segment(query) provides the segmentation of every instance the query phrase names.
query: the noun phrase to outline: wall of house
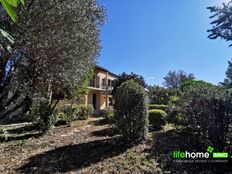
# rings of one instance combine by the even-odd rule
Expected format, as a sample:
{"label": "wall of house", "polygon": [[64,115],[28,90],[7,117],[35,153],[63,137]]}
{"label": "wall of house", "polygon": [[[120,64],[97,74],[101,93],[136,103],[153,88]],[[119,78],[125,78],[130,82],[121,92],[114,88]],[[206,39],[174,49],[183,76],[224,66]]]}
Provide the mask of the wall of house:
{"label": "wall of house", "polygon": [[101,92],[97,91],[90,90],[88,94],[88,98],[87,96],[88,100],[88,104],[93,105],[93,95],[95,92],[96,96],[96,107],[97,109],[100,108],[100,93]]}
{"label": "wall of house", "polygon": [[106,105],[106,96],[104,95],[100,95],[100,109],[105,109]]}
{"label": "wall of house", "polygon": [[[94,71],[94,75],[96,80],[95,81],[95,85],[93,86],[97,87],[97,79],[99,79],[99,83],[100,87],[105,86],[107,84],[108,84],[108,82],[106,78],[107,76],[107,72],[103,71],[99,69],[95,69]],[[117,78],[109,73],[108,74],[108,80],[113,81]],[[106,84],[102,84],[102,80],[105,79],[105,82]]]}
{"label": "wall of house", "polygon": [[[87,97],[86,98],[88,102],[85,103],[88,104],[92,104],[93,106],[93,95],[95,92],[96,96],[96,109],[105,109],[106,107],[106,95],[103,93],[106,93],[106,86],[108,85],[108,81],[109,79],[110,81],[110,85],[112,85],[112,80],[113,82],[116,78],[116,77],[109,73],[98,68],[95,68],[94,73],[94,81],[93,79],[94,84],[92,84],[94,88],[90,89]],[[103,79],[105,79],[105,84],[103,84]],[[110,90],[112,90],[112,88],[109,88],[109,93],[110,95]],[[99,89],[93,89],[95,88],[101,88]],[[107,73],[108,75],[108,79],[107,78]],[[109,102],[109,99],[108,100]]]}

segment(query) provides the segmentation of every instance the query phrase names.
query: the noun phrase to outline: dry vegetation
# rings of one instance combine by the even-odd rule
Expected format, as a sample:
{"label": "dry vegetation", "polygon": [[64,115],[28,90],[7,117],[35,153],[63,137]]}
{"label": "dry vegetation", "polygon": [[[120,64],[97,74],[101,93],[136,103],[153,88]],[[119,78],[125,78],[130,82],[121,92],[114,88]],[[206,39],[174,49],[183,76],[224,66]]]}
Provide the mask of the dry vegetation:
{"label": "dry vegetation", "polygon": [[[145,150],[150,148],[151,140],[140,144],[136,144],[124,143],[121,138],[111,126],[104,124],[104,120],[101,118],[92,118],[86,121],[77,121],[72,123],[71,127],[62,126],[57,127],[43,135],[26,139],[17,140],[15,139],[0,144],[0,173],[104,173],[140,173],[144,172],[151,173],[160,173],[160,170],[156,162]],[[16,139],[21,139],[18,135]]]}

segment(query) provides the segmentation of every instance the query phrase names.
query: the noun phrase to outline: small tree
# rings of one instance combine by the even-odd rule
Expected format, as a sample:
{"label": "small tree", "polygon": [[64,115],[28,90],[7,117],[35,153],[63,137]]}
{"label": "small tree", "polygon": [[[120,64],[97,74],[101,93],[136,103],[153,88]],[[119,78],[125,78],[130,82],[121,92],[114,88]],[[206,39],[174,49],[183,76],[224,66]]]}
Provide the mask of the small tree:
{"label": "small tree", "polygon": [[164,83],[163,83],[166,87],[171,88],[173,88],[178,89],[182,84],[183,83],[190,80],[194,80],[195,79],[194,74],[190,73],[191,74],[188,74],[182,70],[178,70],[180,71],[169,71],[167,75],[164,78]]}
{"label": "small tree", "polygon": [[132,74],[128,74],[124,72],[123,73],[119,75],[118,79],[116,80],[114,84],[114,88],[112,92],[114,94],[115,94],[118,87],[123,83],[129,80],[133,80],[137,82],[140,85],[144,87],[146,87],[147,86],[145,81],[143,77],[143,76],[138,75],[132,72],[130,73]]}
{"label": "small tree", "polygon": [[228,61],[228,67],[225,74],[226,74],[226,79],[225,77],[224,82],[221,83],[221,85],[225,86],[227,88],[232,88],[232,61]]}
{"label": "small tree", "polygon": [[190,80],[192,81],[187,81],[182,84],[180,88],[183,92],[188,90],[199,88],[216,87],[216,86],[208,82],[206,82],[202,80]]}
{"label": "small tree", "polygon": [[115,96],[115,123],[117,127],[124,137],[131,140],[145,138],[147,132],[148,118],[146,102],[146,93],[144,87],[143,87],[136,82],[132,80],[129,80],[129,81],[122,83],[118,89],[117,90]]}
{"label": "small tree", "polygon": [[158,86],[150,86],[149,88],[148,86],[149,92],[149,97],[150,103],[159,104],[165,104],[165,105],[169,103],[170,99],[172,96],[176,96],[178,93],[179,92],[175,89],[171,89]]}

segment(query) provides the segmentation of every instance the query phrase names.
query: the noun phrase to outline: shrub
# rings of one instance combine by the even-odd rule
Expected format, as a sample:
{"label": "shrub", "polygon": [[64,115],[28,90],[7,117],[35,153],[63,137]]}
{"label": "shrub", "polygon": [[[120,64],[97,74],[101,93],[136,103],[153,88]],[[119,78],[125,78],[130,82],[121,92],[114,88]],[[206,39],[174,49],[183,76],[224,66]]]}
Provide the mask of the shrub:
{"label": "shrub", "polygon": [[[93,114],[93,106],[91,105],[86,105],[88,106],[82,105],[78,105],[76,104],[72,105],[72,109],[70,104],[66,105],[65,105],[57,109],[57,110],[59,117],[60,120],[67,121],[67,122],[71,120],[82,120],[89,119],[87,118]],[[71,117],[72,114],[72,119]]]}
{"label": "shrub", "polygon": [[147,114],[147,109],[146,100],[147,98],[146,93],[144,87],[143,87],[136,82],[132,80],[129,80],[129,81],[122,83],[118,88],[115,95],[115,123],[119,131],[124,137],[124,138],[132,140],[144,138],[146,136],[147,130],[147,125],[148,121]]}
{"label": "shrub", "polygon": [[179,94],[178,90],[174,89],[166,88],[158,86],[153,86],[148,88],[149,90],[149,98],[151,103],[160,104],[168,104],[171,97]]}
{"label": "shrub", "polygon": [[112,124],[114,124],[115,120],[114,119],[114,111],[111,109],[105,109],[107,110],[103,110],[102,113],[103,117],[105,118],[107,123]]}
{"label": "shrub", "polygon": [[57,115],[53,114],[53,110],[51,106],[51,104],[49,104],[48,100],[44,99],[40,99],[42,100],[36,101],[34,102],[29,112],[28,114],[27,112],[28,117],[34,119],[32,120],[38,122],[39,128],[41,131],[45,131],[53,127],[55,122],[56,122],[56,116]]}
{"label": "shrub", "polygon": [[92,105],[84,106],[85,105],[80,105],[80,111],[78,117],[78,119],[83,120],[89,119],[88,118],[88,117],[93,115],[93,112],[94,110]]}
{"label": "shrub", "polygon": [[182,113],[185,117],[187,124],[187,128],[191,142],[198,150],[203,150],[200,148],[205,148],[210,145],[219,151],[227,150],[228,152],[232,148],[231,146],[232,134],[231,136],[232,126],[232,93],[224,90],[218,87],[200,87],[194,88],[187,90],[182,97],[182,103],[181,107],[182,109]]}
{"label": "shrub", "polygon": [[149,104],[149,110],[156,109],[164,110],[165,111],[168,107],[168,105],[158,104]]}
{"label": "shrub", "polygon": [[62,105],[64,106],[60,107],[57,108],[55,113],[53,114],[55,114],[57,118],[56,117],[56,122],[59,126],[60,122],[61,124],[65,124],[70,123],[70,122],[72,119],[71,117],[73,111],[74,113],[74,108],[72,112],[71,107],[71,105],[69,104],[65,104],[67,105]]}
{"label": "shrub", "polygon": [[159,129],[165,124],[165,118],[167,115],[168,114],[164,111],[159,109],[155,109],[147,111],[149,112],[149,124],[153,126],[154,128]]}
{"label": "shrub", "polygon": [[70,120],[70,116],[64,113],[65,112],[60,112],[59,114],[58,112],[58,117],[56,121],[57,122],[64,122],[66,125]]}
{"label": "shrub", "polygon": [[174,96],[170,98],[170,101],[167,109],[166,110],[168,114],[167,113],[166,121],[170,123],[172,123],[176,125],[184,125],[186,124],[183,114],[181,114],[181,108],[179,104],[181,102],[180,97]]}

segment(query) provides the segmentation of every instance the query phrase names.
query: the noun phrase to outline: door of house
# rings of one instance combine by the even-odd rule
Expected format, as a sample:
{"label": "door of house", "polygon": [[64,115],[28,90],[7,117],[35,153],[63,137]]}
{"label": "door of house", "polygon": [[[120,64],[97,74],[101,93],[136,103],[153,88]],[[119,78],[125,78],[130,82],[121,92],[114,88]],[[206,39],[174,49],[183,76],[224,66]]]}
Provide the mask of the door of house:
{"label": "door of house", "polygon": [[96,108],[96,94],[94,92],[93,97],[93,106],[95,110]]}

